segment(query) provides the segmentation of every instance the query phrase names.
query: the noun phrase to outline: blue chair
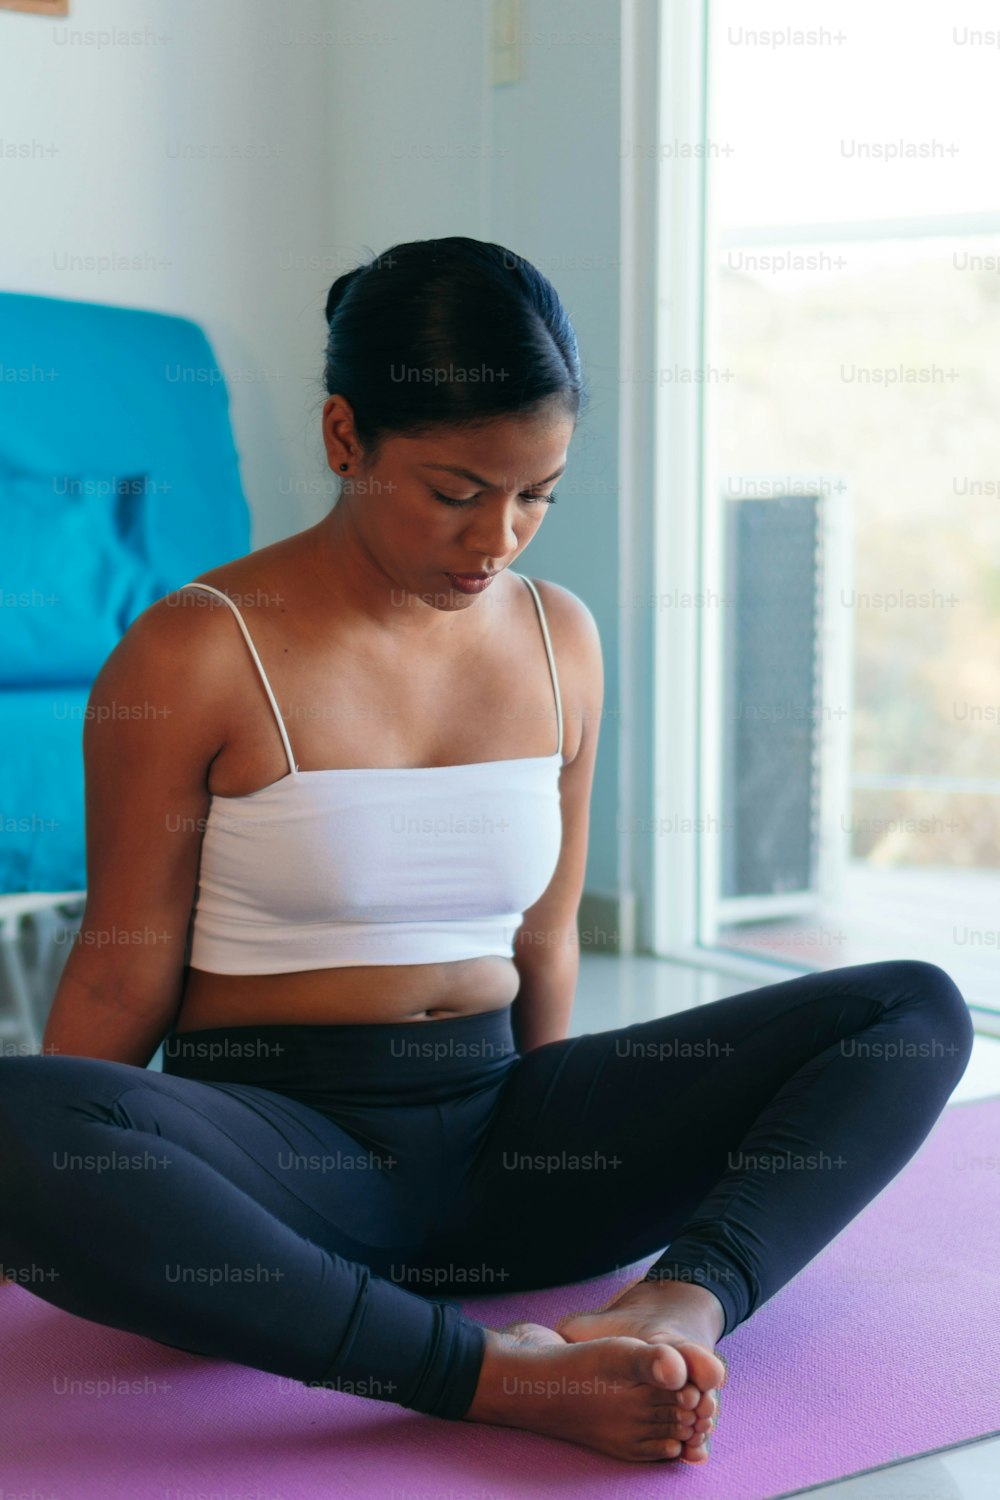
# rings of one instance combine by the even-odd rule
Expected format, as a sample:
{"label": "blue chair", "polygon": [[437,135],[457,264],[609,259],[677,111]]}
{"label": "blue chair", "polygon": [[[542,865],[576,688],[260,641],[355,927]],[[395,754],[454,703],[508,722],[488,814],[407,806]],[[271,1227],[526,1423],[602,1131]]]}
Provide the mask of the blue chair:
{"label": "blue chair", "polygon": [[82,736],[84,713],[93,679],[121,635],[148,605],[198,574],[250,551],[250,522],[231,428],[227,386],[203,330],[188,319],[146,310],[16,293],[0,293],[0,765],[0,953],[22,1025],[27,1025],[32,1004],[16,951],[20,919],[86,896]]}

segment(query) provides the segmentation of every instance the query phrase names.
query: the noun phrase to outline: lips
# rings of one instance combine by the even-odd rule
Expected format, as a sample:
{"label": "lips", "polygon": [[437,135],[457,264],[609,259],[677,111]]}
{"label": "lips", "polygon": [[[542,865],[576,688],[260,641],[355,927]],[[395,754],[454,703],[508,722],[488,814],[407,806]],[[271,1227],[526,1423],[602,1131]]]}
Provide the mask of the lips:
{"label": "lips", "polygon": [[468,595],[477,595],[483,593],[491,584],[496,572],[471,575],[447,573],[452,588]]}

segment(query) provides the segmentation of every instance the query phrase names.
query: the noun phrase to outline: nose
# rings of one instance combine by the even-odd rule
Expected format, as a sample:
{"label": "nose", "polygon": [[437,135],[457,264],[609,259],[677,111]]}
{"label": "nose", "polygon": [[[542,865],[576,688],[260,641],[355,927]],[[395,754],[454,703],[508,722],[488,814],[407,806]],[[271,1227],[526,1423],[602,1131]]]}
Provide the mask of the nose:
{"label": "nose", "polygon": [[517,514],[516,501],[499,506],[492,510],[488,507],[476,518],[467,535],[469,550],[484,559],[482,566],[487,570],[493,567],[493,559],[506,557],[516,551],[519,543],[515,522]]}

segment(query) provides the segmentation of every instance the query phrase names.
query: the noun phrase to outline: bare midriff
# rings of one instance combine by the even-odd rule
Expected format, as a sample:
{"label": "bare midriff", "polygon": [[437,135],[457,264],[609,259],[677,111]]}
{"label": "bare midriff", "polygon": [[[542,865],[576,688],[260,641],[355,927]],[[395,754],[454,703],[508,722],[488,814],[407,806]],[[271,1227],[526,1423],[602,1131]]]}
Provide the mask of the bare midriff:
{"label": "bare midriff", "polygon": [[189,966],[181,1005],[175,1024],[176,1033],[225,1027],[279,1024],[371,1024],[446,1019],[503,1008],[515,999],[521,979],[512,960],[493,956],[438,964],[355,967],[252,976],[216,974]]}

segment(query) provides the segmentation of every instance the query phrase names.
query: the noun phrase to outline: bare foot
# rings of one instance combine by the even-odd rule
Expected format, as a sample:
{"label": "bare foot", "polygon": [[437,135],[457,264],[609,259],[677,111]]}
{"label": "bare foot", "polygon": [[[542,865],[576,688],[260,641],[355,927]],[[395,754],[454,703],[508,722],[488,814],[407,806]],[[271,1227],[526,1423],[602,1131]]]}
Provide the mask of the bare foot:
{"label": "bare foot", "polygon": [[681,1456],[693,1422],[692,1412],[677,1400],[688,1379],[688,1367],[677,1348],[627,1337],[610,1337],[570,1343],[540,1325],[514,1325],[510,1327],[523,1333],[486,1329],[487,1345],[474,1400],[462,1419],[515,1427],[574,1442],[621,1459],[650,1462],[676,1459]]}
{"label": "bare foot", "polygon": [[684,1283],[639,1281],[593,1312],[573,1315],[558,1321],[556,1331],[572,1343],[622,1336],[673,1346],[683,1358],[688,1379],[677,1395],[678,1404],[689,1410],[694,1419],[690,1435],[683,1443],[682,1460],[701,1463],[709,1456],[709,1435],[715,1426],[719,1407],[718,1389],[729,1378],[724,1360],[712,1351],[723,1326],[720,1306],[716,1298],[703,1288]]}
{"label": "bare foot", "polygon": [[540,1347],[553,1344],[563,1346],[568,1342],[562,1334],[547,1326],[529,1322],[514,1322],[504,1326],[499,1332],[518,1345],[524,1347]]}

